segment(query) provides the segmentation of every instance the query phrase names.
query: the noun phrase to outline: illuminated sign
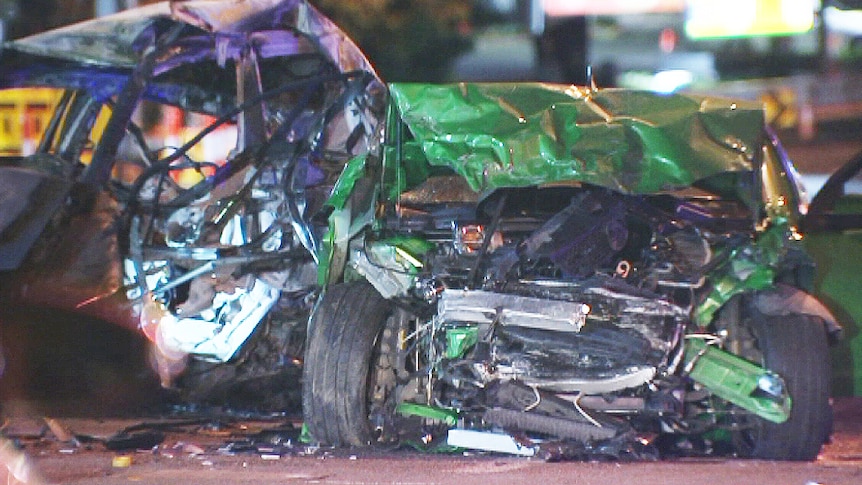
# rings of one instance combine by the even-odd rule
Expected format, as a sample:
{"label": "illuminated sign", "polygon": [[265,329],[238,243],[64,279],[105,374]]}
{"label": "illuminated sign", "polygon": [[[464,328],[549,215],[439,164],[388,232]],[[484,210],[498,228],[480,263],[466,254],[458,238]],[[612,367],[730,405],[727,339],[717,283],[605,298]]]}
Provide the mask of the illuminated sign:
{"label": "illuminated sign", "polygon": [[810,31],[814,27],[815,14],[819,0],[687,0],[685,31],[689,38],[699,39],[789,35],[804,33]]}
{"label": "illuminated sign", "polygon": [[604,0],[600,1],[592,0],[544,0],[543,3],[546,16],[553,17],[591,15],[607,15],[626,14],[672,12],[683,12],[685,8],[685,0]]}

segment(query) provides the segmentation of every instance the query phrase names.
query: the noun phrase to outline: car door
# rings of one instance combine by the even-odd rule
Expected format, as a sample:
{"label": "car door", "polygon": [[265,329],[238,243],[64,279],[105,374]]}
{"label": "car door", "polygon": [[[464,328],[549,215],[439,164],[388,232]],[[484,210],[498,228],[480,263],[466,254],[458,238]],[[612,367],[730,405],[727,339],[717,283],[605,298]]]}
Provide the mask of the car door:
{"label": "car door", "polygon": [[831,176],[810,203],[808,212],[802,220],[805,247],[815,261],[815,293],[834,313],[844,328],[844,338],[832,349],[834,395],[862,395],[862,317],[862,213],[862,153],[859,153]]}
{"label": "car door", "polygon": [[[7,117],[2,120],[4,127],[0,132],[4,137],[3,151],[15,155],[0,157],[0,246],[0,271],[16,270],[22,263],[28,252],[54,215],[63,206],[73,186],[78,167],[89,159],[89,149],[95,142],[91,128],[103,105],[82,91],[40,87],[22,87],[0,91],[0,99],[7,98],[12,90],[24,108],[16,115],[27,120],[22,129]],[[35,106],[40,111],[38,118],[26,110]]]}

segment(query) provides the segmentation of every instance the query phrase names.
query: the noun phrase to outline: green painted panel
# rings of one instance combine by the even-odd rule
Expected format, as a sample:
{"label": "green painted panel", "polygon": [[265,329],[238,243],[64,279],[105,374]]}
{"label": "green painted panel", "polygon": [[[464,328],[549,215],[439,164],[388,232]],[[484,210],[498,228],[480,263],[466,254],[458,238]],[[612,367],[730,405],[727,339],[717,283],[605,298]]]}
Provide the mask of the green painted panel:
{"label": "green painted panel", "polygon": [[585,182],[625,193],[649,193],[689,186],[694,182],[722,173],[752,170],[751,158],[763,137],[763,111],[759,104],[687,95],[661,95],[648,92],[614,89],[593,91],[573,86],[532,83],[466,83],[442,85],[394,83],[390,87],[391,98],[412,139],[404,146],[421,149],[405,159],[407,173],[424,172],[427,166],[447,168],[462,176],[474,191],[481,192],[500,187],[526,186],[565,181]]}
{"label": "green painted panel", "polygon": [[815,281],[815,294],[834,314],[844,329],[844,338],[832,348],[833,396],[862,396],[862,332],[859,325],[862,320],[862,231],[849,231],[843,234],[831,233],[807,235],[804,240],[806,249],[813,258],[816,264]]}

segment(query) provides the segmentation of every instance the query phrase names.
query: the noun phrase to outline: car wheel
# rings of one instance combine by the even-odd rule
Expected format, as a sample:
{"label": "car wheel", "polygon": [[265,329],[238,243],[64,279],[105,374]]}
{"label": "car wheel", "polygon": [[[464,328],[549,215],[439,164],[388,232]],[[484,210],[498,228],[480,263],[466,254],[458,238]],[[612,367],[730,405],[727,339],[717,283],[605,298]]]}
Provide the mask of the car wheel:
{"label": "car wheel", "polygon": [[395,383],[393,338],[397,338],[390,327],[396,314],[391,303],[385,299],[365,280],[331,286],[322,297],[311,317],[303,373],[303,408],[305,423],[311,436],[320,444],[338,446],[365,446],[382,439],[385,417],[380,418],[393,408],[391,396]]}
{"label": "car wheel", "polygon": [[831,431],[832,413],[829,397],[830,366],[826,333],[821,319],[808,315],[794,314],[786,316],[762,316],[746,325],[749,336],[753,339],[742,356],[762,364],[782,377],[792,400],[791,412],[788,420],[779,424],[753,417],[734,438],[735,448],[740,455],[754,458],[778,460],[814,460]]}

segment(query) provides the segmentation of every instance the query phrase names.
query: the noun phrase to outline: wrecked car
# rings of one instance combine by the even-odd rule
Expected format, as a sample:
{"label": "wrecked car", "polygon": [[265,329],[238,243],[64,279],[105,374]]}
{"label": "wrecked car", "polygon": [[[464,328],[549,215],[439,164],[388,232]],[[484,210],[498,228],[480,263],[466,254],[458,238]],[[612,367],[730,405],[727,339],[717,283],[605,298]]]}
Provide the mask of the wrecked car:
{"label": "wrecked car", "polygon": [[325,289],[310,320],[303,380],[304,420],[313,438],[324,444],[358,446],[408,440],[522,454],[639,456],[647,443],[663,450],[727,451],[740,456],[793,460],[813,460],[830,432],[828,341],[841,330],[827,308],[809,294],[813,266],[800,245],[799,221],[808,201],[794,169],[756,104],[679,94],[669,96],[627,90],[525,83],[428,85],[391,84],[382,148],[349,161],[326,205],[332,210],[318,261]]}
{"label": "wrecked car", "polygon": [[46,114],[39,138],[28,153],[4,157],[0,166],[3,208],[0,218],[0,264],[8,302],[65,307],[137,328],[155,343],[158,369],[165,385],[183,388],[189,397],[209,397],[235,383],[287,374],[288,384],[297,389],[307,316],[317,294],[316,257],[326,219],[314,220],[347,158],[368,151],[385,105],[385,89],[363,54],[341,30],[304,0],[224,1],[162,2],[6,43],[1,56],[0,86],[55,96],[33,112]]}
{"label": "wrecked car", "polygon": [[5,301],[70,307],[104,319],[125,321],[153,341],[157,368],[165,386],[179,387],[188,398],[234,399],[263,385],[299,389],[310,439],[326,446],[422,443],[528,454],[646,456],[654,443],[668,449],[732,450],[739,455],[783,459],[813,459],[830,428],[828,340],[840,330],[826,308],[808,294],[812,269],[797,232],[806,203],[792,166],[754,104],[701,97],[541,84],[382,84],[361,52],[337,27],[302,0],[215,0],[160,3],[7,43],[0,54],[0,88],[52,89],[57,94],[32,152],[0,160],[0,267]]}

